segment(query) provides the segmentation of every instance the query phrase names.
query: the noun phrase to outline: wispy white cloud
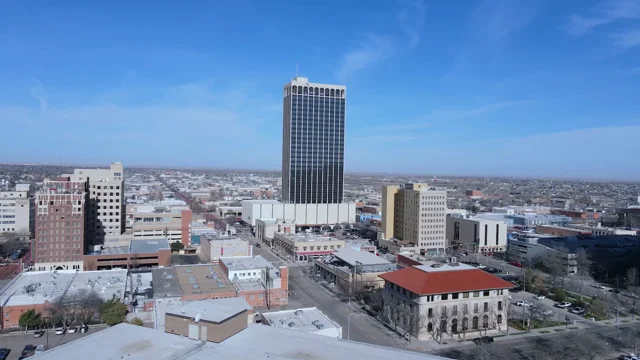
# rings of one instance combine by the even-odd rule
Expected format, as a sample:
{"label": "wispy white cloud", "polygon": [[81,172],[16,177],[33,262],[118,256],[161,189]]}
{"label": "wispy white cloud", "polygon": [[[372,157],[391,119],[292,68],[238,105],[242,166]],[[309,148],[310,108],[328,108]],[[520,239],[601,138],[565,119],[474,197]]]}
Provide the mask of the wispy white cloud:
{"label": "wispy white cloud", "polygon": [[30,95],[37,100],[38,100],[40,108],[41,113],[46,113],[48,109],[48,98],[47,91],[43,83],[39,79],[34,79],[30,91]]}
{"label": "wispy white cloud", "polygon": [[422,31],[426,14],[426,6],[422,0],[417,0],[415,1],[404,1],[403,6],[398,16],[398,21],[401,29],[408,39],[410,49],[415,48],[420,42],[422,35]]}
{"label": "wispy white cloud", "polygon": [[379,127],[374,130],[379,131],[391,132],[395,131],[415,131],[428,129],[439,123],[451,124],[452,121],[459,121],[469,119],[483,115],[489,114],[506,108],[530,104],[532,100],[518,100],[514,101],[497,102],[469,108],[443,109],[437,110],[413,120],[409,122]]}
{"label": "wispy white cloud", "polygon": [[631,48],[633,47],[640,46],[640,29],[633,29],[626,31],[617,33],[612,35],[612,39],[614,44],[625,49]]}
{"label": "wispy white cloud", "polygon": [[342,55],[335,73],[337,79],[344,82],[354,74],[363,70],[374,64],[387,60],[405,49],[412,50],[418,45],[421,39],[423,25],[425,18],[426,7],[423,0],[417,0],[413,1],[405,1],[397,17],[399,28],[403,35],[399,36],[395,35],[391,32],[383,33],[368,33],[362,36],[360,40],[356,42],[354,47]]}
{"label": "wispy white cloud", "polygon": [[575,14],[570,16],[567,29],[570,34],[578,36],[583,35],[593,30],[598,27],[608,25],[626,19],[636,19],[640,18],[640,2],[636,0],[606,0],[591,8],[588,15]]}
{"label": "wispy white cloud", "polygon": [[470,24],[473,36],[476,40],[476,46],[491,50],[496,50],[502,46],[517,32],[529,25],[536,17],[538,10],[538,1],[518,2],[507,0],[485,0],[472,11]]}
{"label": "wispy white cloud", "polygon": [[373,34],[367,34],[359,43],[355,49],[344,54],[338,66],[336,73],[337,78],[344,81],[354,73],[364,69],[374,63],[385,60],[395,54],[396,50],[395,46],[391,37],[387,36],[381,36]]}

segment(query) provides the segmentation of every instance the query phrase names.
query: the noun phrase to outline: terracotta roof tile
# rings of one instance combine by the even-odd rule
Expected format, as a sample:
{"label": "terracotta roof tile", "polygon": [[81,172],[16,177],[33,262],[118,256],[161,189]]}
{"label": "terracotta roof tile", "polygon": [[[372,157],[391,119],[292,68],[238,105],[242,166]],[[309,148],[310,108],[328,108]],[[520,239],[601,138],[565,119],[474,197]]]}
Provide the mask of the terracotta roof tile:
{"label": "terracotta roof tile", "polygon": [[424,295],[476,291],[494,289],[506,289],[515,287],[515,285],[489,273],[479,269],[470,269],[432,272],[426,272],[414,267],[409,267],[403,269],[379,275],[383,280],[393,283],[414,293]]}

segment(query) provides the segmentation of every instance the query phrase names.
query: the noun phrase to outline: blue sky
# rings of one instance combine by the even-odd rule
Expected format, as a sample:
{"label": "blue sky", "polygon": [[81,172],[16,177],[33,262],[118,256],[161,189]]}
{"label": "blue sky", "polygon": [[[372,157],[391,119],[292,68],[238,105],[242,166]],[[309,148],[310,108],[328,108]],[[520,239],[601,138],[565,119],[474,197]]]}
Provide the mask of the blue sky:
{"label": "blue sky", "polygon": [[152,165],[280,169],[283,85],[298,72],[316,82],[347,85],[346,171],[471,175],[498,175],[627,179],[640,180],[640,2],[636,0],[564,1],[419,1],[319,1],[152,2],[130,1],[58,1],[56,7],[45,2],[7,1],[0,3],[0,125],[10,135],[0,140],[0,162],[106,163],[119,160],[128,165]]}

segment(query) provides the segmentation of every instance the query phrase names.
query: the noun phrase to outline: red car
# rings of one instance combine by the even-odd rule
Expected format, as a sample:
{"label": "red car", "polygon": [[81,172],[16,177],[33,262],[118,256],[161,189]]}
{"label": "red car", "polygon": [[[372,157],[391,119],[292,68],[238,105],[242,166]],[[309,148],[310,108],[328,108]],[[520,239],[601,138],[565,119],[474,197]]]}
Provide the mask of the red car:
{"label": "red car", "polygon": [[508,263],[514,266],[519,267],[521,268],[522,266],[523,265],[519,262],[515,261],[511,261]]}

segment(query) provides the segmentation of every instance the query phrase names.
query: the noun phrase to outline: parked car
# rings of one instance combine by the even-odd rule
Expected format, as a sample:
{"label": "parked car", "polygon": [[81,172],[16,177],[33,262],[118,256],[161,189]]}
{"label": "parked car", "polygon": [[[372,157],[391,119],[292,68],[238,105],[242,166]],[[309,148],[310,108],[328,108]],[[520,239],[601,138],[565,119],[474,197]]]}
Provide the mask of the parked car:
{"label": "parked car", "polygon": [[535,297],[534,298],[538,300],[542,300],[546,298],[544,295],[538,294],[533,296]]}
{"label": "parked car", "polygon": [[36,332],[35,330],[33,337],[36,338],[42,337],[45,333],[45,331],[43,330],[37,330]]}
{"label": "parked car", "polygon": [[555,304],[556,307],[561,308],[567,308],[571,307],[572,304],[570,302],[566,302],[567,301],[563,302],[559,302]]}
{"label": "parked car", "polygon": [[60,328],[56,328],[55,333],[55,335],[62,335],[66,333],[66,328],[62,327],[58,327]]}
{"label": "parked car", "polygon": [[570,312],[574,314],[581,315],[585,313],[585,309],[581,307],[575,307],[571,309]]}
{"label": "parked car", "polygon": [[494,342],[494,338],[490,336],[485,336],[477,338],[476,338],[472,340],[474,344],[479,345],[481,345],[490,344]]}
{"label": "parked car", "polygon": [[45,346],[44,344],[41,344],[37,346],[35,350],[35,354],[39,354],[44,352],[46,351]]}
{"label": "parked car", "polygon": [[11,349],[5,348],[0,348],[0,360],[6,360],[11,351]]}
{"label": "parked car", "polygon": [[21,353],[21,356],[25,356],[26,357],[34,355],[36,347],[36,346],[29,344],[27,345],[25,345]]}
{"label": "parked car", "polygon": [[551,316],[553,315],[553,311],[551,310],[545,310],[547,311],[543,311],[542,314],[546,316]]}
{"label": "parked car", "polygon": [[255,247],[259,248],[262,246],[258,243],[255,243]]}
{"label": "parked car", "polygon": [[69,329],[68,327],[67,334],[73,334],[77,332],[78,328],[76,327],[70,327]]}
{"label": "parked car", "polygon": [[520,267],[521,269],[522,265],[520,262],[514,261],[510,261],[509,264],[514,266],[516,267]]}
{"label": "parked car", "polygon": [[88,328],[89,329],[87,325],[81,325],[80,328],[80,333],[84,333],[88,332]]}
{"label": "parked car", "polygon": [[528,307],[532,305],[532,304],[527,301],[518,301],[514,304],[517,306],[524,307]]}
{"label": "parked car", "polygon": [[477,268],[480,269],[485,269],[486,267],[486,265],[479,264],[478,266],[477,264]]}

